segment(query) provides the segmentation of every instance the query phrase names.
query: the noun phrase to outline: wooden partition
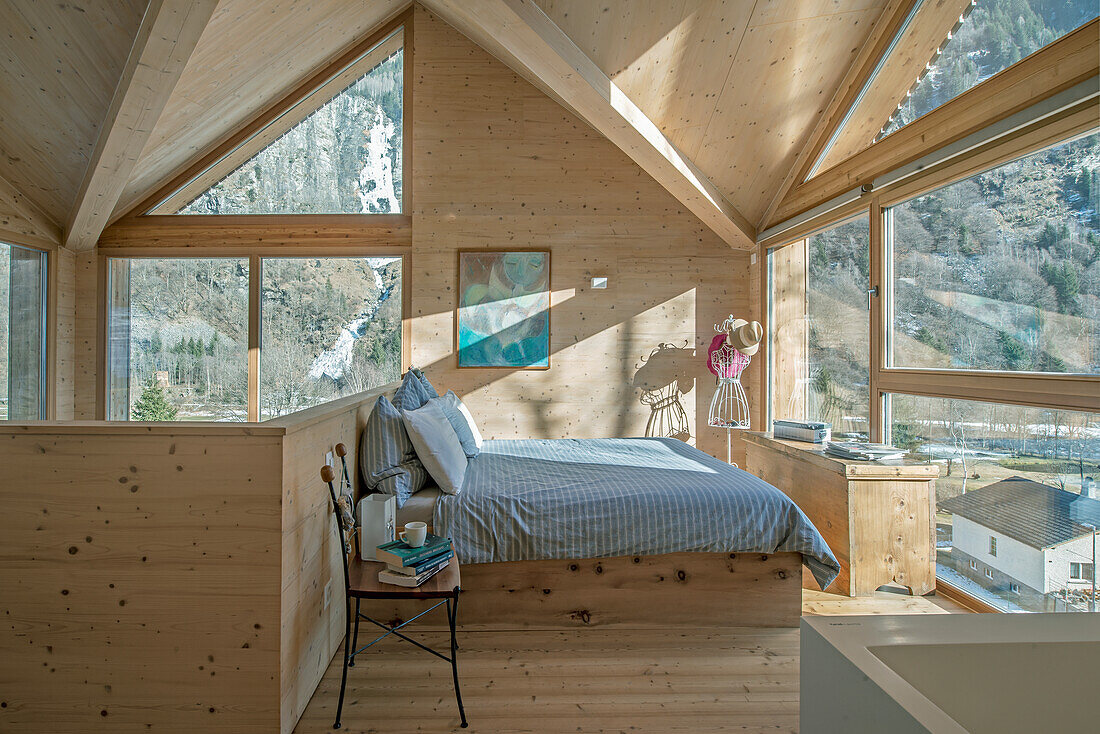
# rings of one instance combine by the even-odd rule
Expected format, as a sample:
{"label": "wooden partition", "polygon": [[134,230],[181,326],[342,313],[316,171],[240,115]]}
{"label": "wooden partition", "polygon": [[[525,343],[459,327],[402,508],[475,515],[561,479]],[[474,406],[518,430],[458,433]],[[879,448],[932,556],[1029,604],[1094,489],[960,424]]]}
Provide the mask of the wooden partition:
{"label": "wooden partition", "polygon": [[[280,419],[259,424],[70,422],[0,423],[0,590],[0,608],[4,621],[0,644],[0,732],[122,732],[156,730],[222,732],[290,732],[339,644],[343,621],[342,572],[325,488],[317,472],[336,442],[353,444],[377,395],[392,385]],[[354,449],[348,454],[353,478],[357,470]]]}

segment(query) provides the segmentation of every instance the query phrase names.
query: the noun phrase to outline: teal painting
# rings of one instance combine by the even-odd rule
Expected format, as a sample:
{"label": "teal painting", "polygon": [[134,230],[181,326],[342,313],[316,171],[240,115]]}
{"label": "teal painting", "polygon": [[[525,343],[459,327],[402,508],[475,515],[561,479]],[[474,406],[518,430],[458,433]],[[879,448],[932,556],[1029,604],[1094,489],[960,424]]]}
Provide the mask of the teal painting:
{"label": "teal painting", "polygon": [[459,251],[457,326],[458,366],[464,368],[494,367],[520,369],[549,369],[550,333],[550,253],[546,251]]}

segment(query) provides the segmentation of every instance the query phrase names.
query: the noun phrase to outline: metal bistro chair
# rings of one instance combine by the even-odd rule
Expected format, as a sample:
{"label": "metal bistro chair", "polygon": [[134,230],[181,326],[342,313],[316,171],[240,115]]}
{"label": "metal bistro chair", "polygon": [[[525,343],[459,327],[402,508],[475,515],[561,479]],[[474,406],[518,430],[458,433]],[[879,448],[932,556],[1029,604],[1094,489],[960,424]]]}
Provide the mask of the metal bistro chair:
{"label": "metal bistro chair", "polygon": [[[356,656],[392,634],[450,663],[456,699],[463,729],[468,726],[461,697],[456,659],[456,633],[457,605],[460,592],[460,574],[457,557],[448,566],[418,587],[408,588],[382,583],[377,580],[378,572],[385,567],[384,563],[361,560],[360,554],[354,554],[350,562],[343,546],[344,524],[333,484],[335,473],[331,466],[325,465],[321,470],[321,477],[328,485],[341,553],[345,583],[345,604],[346,616],[342,679],[334,729],[340,729],[349,666],[354,668]],[[399,632],[405,626],[443,605],[447,606],[447,616],[450,634],[450,656],[445,655]],[[361,612],[360,605],[363,599],[389,600],[441,600],[405,622],[392,626],[376,620]],[[360,621],[367,621],[387,631],[360,649],[358,643]],[[343,481],[349,483],[344,444],[337,444],[336,451],[343,463]],[[351,607],[354,599],[354,615]]]}

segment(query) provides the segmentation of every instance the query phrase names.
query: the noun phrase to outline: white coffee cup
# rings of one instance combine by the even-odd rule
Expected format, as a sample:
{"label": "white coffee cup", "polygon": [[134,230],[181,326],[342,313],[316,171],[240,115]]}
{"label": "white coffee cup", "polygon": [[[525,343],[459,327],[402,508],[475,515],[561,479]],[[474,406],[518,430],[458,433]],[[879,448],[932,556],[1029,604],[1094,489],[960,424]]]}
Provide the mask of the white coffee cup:
{"label": "white coffee cup", "polygon": [[427,530],[427,526],[425,522],[413,521],[405,524],[405,530],[399,536],[405,543],[411,547],[416,548],[422,547],[426,541]]}

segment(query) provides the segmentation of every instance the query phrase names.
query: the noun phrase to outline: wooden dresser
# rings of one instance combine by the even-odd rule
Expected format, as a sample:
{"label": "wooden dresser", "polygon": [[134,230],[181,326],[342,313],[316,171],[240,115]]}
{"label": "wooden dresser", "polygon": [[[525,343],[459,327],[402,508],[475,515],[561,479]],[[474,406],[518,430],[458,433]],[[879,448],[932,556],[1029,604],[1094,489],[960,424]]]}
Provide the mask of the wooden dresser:
{"label": "wooden dresser", "polygon": [[[900,460],[884,462],[851,461],[824,455],[824,445],[777,439],[766,433],[746,432],[747,470],[782,490],[800,507],[818,529],[841,564],[840,574],[827,591],[854,596],[870,595],[880,586],[892,582],[907,587],[912,594],[922,595],[935,590],[935,482],[938,466]],[[807,572],[805,585],[817,588]]]}

